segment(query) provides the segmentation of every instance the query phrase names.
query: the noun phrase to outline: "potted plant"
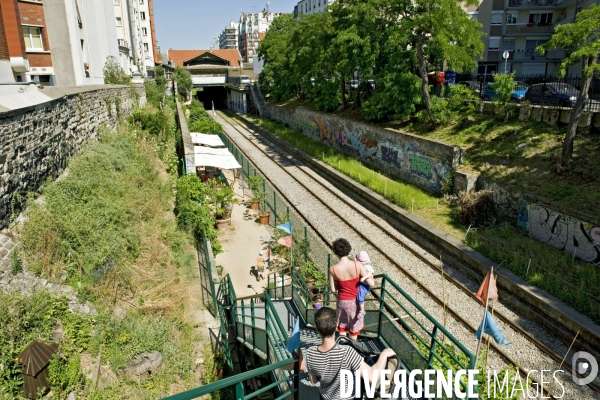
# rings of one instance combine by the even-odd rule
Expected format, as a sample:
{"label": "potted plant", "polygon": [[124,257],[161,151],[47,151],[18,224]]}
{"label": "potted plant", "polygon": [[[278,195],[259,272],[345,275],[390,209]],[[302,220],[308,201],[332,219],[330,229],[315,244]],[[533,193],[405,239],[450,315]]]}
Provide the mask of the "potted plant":
{"label": "potted plant", "polygon": [[304,261],[299,268],[299,272],[301,276],[307,284],[309,288],[316,285],[317,286],[323,285],[327,283],[326,277],[317,264],[311,261]]}
{"label": "potted plant", "polygon": [[211,197],[210,195],[211,203],[214,208],[217,229],[224,230],[231,222],[231,211],[233,204],[238,200],[234,198],[234,190],[229,186],[216,187],[216,185],[211,192]]}
{"label": "potted plant", "polygon": [[250,208],[253,210],[258,210],[260,207],[260,203],[266,198],[266,193],[262,190],[263,178],[257,174],[253,176],[249,176],[246,181],[249,187],[252,192],[252,197],[250,200]]}
{"label": "potted plant", "polygon": [[268,225],[270,221],[270,212],[266,211],[260,211],[259,214],[259,220],[262,225]]}

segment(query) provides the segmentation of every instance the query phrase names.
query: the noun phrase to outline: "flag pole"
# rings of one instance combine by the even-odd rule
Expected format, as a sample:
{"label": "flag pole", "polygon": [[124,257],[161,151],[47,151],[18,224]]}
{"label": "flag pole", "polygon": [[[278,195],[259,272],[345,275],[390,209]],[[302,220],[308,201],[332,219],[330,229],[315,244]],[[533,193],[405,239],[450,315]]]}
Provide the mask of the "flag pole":
{"label": "flag pole", "polygon": [[492,265],[489,275],[488,285],[487,289],[485,307],[483,320],[482,325],[481,333],[477,347],[476,351],[476,355],[475,359],[477,364],[477,362],[479,353],[483,337],[485,333],[485,327],[487,318],[487,313],[489,302],[489,292],[494,268]]}

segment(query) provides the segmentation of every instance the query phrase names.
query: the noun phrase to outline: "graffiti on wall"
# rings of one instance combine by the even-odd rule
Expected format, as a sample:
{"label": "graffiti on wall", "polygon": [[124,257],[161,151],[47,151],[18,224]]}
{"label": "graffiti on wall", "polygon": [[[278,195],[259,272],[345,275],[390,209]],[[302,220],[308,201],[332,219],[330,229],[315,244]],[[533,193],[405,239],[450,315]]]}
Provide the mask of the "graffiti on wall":
{"label": "graffiti on wall", "polygon": [[270,112],[274,118],[287,123],[292,127],[303,132],[307,136],[344,151],[366,162],[373,162],[393,174],[400,172],[411,174],[415,180],[423,182],[423,186],[437,191],[441,189],[442,182],[450,172],[449,168],[440,160],[420,149],[414,143],[400,142],[397,135],[390,134],[378,139],[372,132],[368,133],[366,127],[352,122],[334,118],[329,118],[323,115],[298,111],[292,112],[274,110]]}
{"label": "graffiti on wall", "polygon": [[576,218],[569,216],[550,210],[543,206],[539,205],[529,205],[519,212],[519,226],[523,227],[523,221],[526,217],[527,228],[531,236],[542,242],[575,255],[575,257],[587,262],[600,263],[600,226],[595,225],[584,222]]}

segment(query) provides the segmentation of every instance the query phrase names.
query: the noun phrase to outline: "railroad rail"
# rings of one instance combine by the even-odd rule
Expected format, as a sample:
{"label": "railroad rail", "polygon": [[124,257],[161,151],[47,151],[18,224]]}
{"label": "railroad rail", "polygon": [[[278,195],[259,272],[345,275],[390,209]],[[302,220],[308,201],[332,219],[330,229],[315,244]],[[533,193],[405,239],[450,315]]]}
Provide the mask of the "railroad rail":
{"label": "railroad rail", "polygon": [[[320,200],[320,195],[315,191],[326,191],[337,198],[361,217],[384,232],[390,238],[439,274],[442,274],[443,269],[441,265],[436,265],[409,244],[397,237],[397,233],[392,228],[381,223],[380,219],[358,207],[351,201],[345,199],[329,186],[322,183],[303,168],[299,168],[297,161],[294,166],[303,174],[316,183],[315,185],[306,185],[289,172],[290,178],[310,194],[340,220],[346,222],[345,218],[337,209],[326,202]],[[413,282],[434,301],[471,333],[475,332],[477,328],[469,322],[457,311],[424,284],[401,264],[396,261],[377,243],[350,224],[346,223],[348,229],[353,231],[375,249],[412,282]],[[494,316],[500,319],[516,332],[524,337],[541,352],[558,364],[552,370],[559,369],[559,365],[563,362],[563,358],[516,323],[509,317],[496,309]],[[269,146],[283,155],[291,151],[282,147],[281,139],[276,140],[274,135],[238,115],[227,114],[220,112],[219,116],[225,121],[231,121],[233,117],[256,130],[263,132],[262,138],[269,141]],[[526,375],[531,371],[523,367],[507,352],[492,342],[490,344],[493,351],[509,364],[518,366],[521,374]],[[445,274],[444,279],[479,305],[471,289],[451,275]],[[256,149],[268,158],[273,159],[272,155],[268,153],[248,137],[253,134],[246,129],[239,129],[237,125],[229,123],[227,124],[243,137]],[[326,244],[331,246],[331,241],[324,237],[320,231],[299,209],[300,214]],[[588,386],[596,392],[600,392],[600,388],[595,381]],[[230,138],[243,153],[247,156],[235,139]],[[278,188],[281,194],[292,204],[294,203]],[[264,176],[269,176],[262,171]],[[273,186],[278,186],[274,181]],[[550,393],[545,392],[554,398]]]}

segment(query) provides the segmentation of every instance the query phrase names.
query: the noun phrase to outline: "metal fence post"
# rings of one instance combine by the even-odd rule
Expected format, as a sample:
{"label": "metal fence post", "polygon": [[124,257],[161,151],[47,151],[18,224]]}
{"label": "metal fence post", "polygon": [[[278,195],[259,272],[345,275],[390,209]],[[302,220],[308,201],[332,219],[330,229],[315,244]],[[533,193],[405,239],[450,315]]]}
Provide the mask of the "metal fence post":
{"label": "metal fence post", "polygon": [[277,208],[276,193],[277,192],[273,191],[273,203],[274,221],[274,225],[277,225],[278,221]]}
{"label": "metal fence post", "polygon": [[430,348],[430,353],[428,363],[428,368],[432,368],[432,363],[433,363],[436,340],[436,337],[438,329],[439,328],[435,325],[432,334],[432,340]]}
{"label": "metal fence post", "polygon": [[[308,261],[308,248],[307,248],[304,253],[304,258],[305,262]],[[304,240],[307,241],[307,228],[308,227],[304,226]]]}
{"label": "metal fence post", "polygon": [[379,318],[378,327],[378,333],[377,331],[378,337],[382,334],[381,333],[382,317],[384,308],[385,294],[385,285],[386,281],[385,277],[383,278],[382,279],[382,284],[380,298]]}
{"label": "metal fence post", "polygon": [[263,188],[263,192],[265,195],[263,201],[263,210],[265,210],[267,209],[266,190],[266,183],[264,178],[264,176],[262,180]]}

